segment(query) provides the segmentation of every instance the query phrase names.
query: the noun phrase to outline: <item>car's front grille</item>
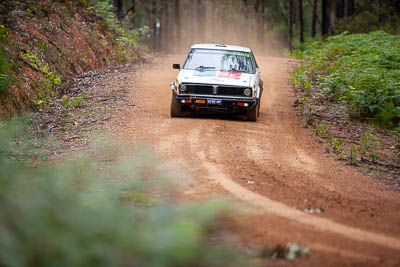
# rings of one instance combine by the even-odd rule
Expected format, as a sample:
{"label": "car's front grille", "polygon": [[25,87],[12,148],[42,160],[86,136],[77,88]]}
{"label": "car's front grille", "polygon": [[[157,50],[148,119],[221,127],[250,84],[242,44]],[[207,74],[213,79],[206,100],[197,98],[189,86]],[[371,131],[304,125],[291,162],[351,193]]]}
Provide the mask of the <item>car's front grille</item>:
{"label": "car's front grille", "polygon": [[212,86],[194,85],[188,85],[186,90],[188,93],[201,94],[207,95],[209,94],[213,94],[213,88]]}
{"label": "car's front grille", "polygon": [[183,91],[182,93],[192,94],[207,95],[213,95],[234,96],[245,96],[243,92],[246,87],[242,87],[222,86],[218,86],[216,92],[214,89],[212,85],[187,85],[186,84],[187,88],[184,93]]}

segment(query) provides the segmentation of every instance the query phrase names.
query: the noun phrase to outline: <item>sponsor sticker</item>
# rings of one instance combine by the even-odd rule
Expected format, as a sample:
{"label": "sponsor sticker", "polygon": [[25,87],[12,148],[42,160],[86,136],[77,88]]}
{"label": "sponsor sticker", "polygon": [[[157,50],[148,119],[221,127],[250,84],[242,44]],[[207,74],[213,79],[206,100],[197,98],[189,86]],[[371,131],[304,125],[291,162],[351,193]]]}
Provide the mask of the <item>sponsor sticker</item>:
{"label": "sponsor sticker", "polygon": [[195,70],[193,75],[195,76],[208,77],[215,77],[217,72],[214,70]]}
{"label": "sponsor sticker", "polygon": [[219,71],[217,75],[217,77],[223,78],[236,79],[240,79],[241,75],[241,73],[239,72],[220,71]]}

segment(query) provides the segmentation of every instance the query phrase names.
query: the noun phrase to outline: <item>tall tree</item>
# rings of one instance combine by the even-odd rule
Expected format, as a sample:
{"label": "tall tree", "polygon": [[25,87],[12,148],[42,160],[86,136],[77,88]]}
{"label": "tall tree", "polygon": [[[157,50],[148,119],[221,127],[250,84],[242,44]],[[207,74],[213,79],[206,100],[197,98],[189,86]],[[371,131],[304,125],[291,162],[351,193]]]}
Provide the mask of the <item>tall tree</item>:
{"label": "tall tree", "polygon": [[204,1],[200,0],[195,0],[197,1],[196,5],[197,9],[197,28],[198,34],[197,38],[198,42],[204,42],[205,27],[206,21],[205,14],[205,10]]}
{"label": "tall tree", "polygon": [[180,0],[174,0],[174,28],[175,26],[174,33],[175,33],[174,37],[174,41],[176,41],[180,39],[181,33],[181,29],[180,12]]}
{"label": "tall tree", "polygon": [[[131,14],[131,21],[134,18],[136,7],[140,1],[141,0],[134,0],[130,6],[122,13],[122,9],[117,15],[119,19],[123,19],[129,14]],[[122,0],[118,0],[120,1]]]}
{"label": "tall tree", "polygon": [[318,13],[318,0],[314,0],[313,4],[313,8],[312,23],[312,37],[313,39],[316,35],[316,28]]}
{"label": "tall tree", "polygon": [[198,1],[196,0],[191,0],[191,29],[190,34],[191,32],[190,40],[192,40],[192,42],[197,42],[198,34],[199,34],[198,27],[198,5],[197,7]]}
{"label": "tall tree", "polygon": [[222,42],[216,38],[217,34],[217,24],[219,23],[217,13],[217,4],[216,0],[210,0],[211,2],[211,19],[210,17],[211,24],[210,31],[211,37],[212,42]]}
{"label": "tall tree", "polygon": [[248,40],[249,36],[248,30],[249,20],[249,14],[248,16],[249,8],[249,0],[241,0],[243,1],[244,11],[244,15],[245,23],[243,28],[244,32],[243,35],[244,33],[245,40]]}
{"label": "tall tree", "polygon": [[122,11],[123,4],[122,0],[114,0],[114,7],[115,13],[117,17],[120,17],[120,15]]}
{"label": "tall tree", "polygon": [[300,42],[303,43],[304,43],[304,26],[303,9],[303,1],[301,0],[298,1],[299,7],[298,5],[299,9],[299,14],[300,30]]}
{"label": "tall tree", "polygon": [[160,50],[164,52],[168,52],[169,50],[169,28],[170,30],[169,23],[169,3],[168,1],[164,1],[162,2],[161,3],[161,8],[160,13],[161,11],[160,31]]}
{"label": "tall tree", "polygon": [[288,6],[289,12],[288,17],[289,35],[289,49],[292,50],[292,46],[293,32],[293,0],[288,0]]}
{"label": "tall tree", "polygon": [[151,34],[150,39],[150,44],[152,49],[158,51],[159,49],[158,44],[159,44],[158,40],[159,36],[159,32],[157,26],[157,22],[156,1],[154,0],[147,0],[146,3],[146,15],[147,25],[149,26]]}
{"label": "tall tree", "polygon": [[265,8],[263,0],[256,0],[255,5],[256,20],[257,30],[257,41],[259,45],[263,45],[264,41],[264,8]]}
{"label": "tall tree", "polygon": [[321,8],[322,13],[321,32],[322,36],[328,36],[330,32],[330,7],[331,1],[329,0],[322,0],[322,10]]}

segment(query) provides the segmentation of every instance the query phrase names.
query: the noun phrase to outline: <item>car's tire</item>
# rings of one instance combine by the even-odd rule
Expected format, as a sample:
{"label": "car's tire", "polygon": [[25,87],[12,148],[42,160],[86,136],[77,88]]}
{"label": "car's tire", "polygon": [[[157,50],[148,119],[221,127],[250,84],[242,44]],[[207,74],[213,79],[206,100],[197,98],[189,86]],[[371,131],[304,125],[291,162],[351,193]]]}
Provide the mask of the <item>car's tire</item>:
{"label": "car's tire", "polygon": [[259,104],[255,105],[257,106],[251,108],[247,110],[247,120],[250,121],[255,121],[253,122],[257,121],[257,118],[259,114]]}
{"label": "car's tire", "polygon": [[170,110],[170,116],[173,117],[181,117],[182,115],[182,107],[181,103],[177,100],[175,96],[172,94]]}

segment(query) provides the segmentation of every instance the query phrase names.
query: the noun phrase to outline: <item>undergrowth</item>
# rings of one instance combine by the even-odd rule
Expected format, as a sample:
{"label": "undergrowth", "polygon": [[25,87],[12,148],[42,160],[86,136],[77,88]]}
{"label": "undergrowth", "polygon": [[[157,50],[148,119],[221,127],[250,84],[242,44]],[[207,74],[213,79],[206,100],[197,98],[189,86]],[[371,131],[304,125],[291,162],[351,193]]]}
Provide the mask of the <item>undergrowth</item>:
{"label": "undergrowth", "polygon": [[0,99],[4,98],[8,93],[9,86],[10,86],[13,81],[13,76],[10,75],[11,63],[3,51],[0,50]]}
{"label": "undergrowth", "polygon": [[[226,205],[219,202],[176,206],[164,199],[150,195],[151,185],[142,181],[159,181],[162,175],[153,168],[154,159],[149,161],[150,154],[146,152],[137,157],[129,157],[111,162],[97,161],[89,157],[82,157],[75,161],[56,165],[42,162],[36,166],[14,156],[16,141],[23,126],[19,121],[13,120],[7,123],[0,122],[0,265],[12,267],[35,266],[149,266],[153,267],[206,266],[248,266],[244,258],[237,253],[220,245],[209,245],[209,235],[218,230],[216,215],[226,209]],[[112,148],[108,148],[107,153],[118,153]]]}
{"label": "undergrowth", "polygon": [[95,14],[104,18],[106,22],[106,26],[110,28],[114,32],[114,36],[110,36],[113,41],[118,45],[118,51],[117,55],[119,63],[125,63],[128,59],[127,50],[134,48],[138,48],[140,36],[138,31],[122,26],[115,15],[113,2],[109,0],[92,1],[88,0],[86,1],[82,1],[82,4],[85,5],[87,10],[95,13]]}
{"label": "undergrowth", "polygon": [[400,116],[400,35],[391,35],[381,31],[365,34],[349,34],[345,33],[336,36],[330,37],[325,41],[317,41],[313,43],[302,53],[296,50],[296,57],[304,59],[302,66],[296,69],[291,77],[292,83],[306,91],[313,85],[318,87],[321,95],[328,100],[342,103],[347,105],[351,108],[353,115],[362,118],[371,118],[379,125],[390,128],[399,127]]}

